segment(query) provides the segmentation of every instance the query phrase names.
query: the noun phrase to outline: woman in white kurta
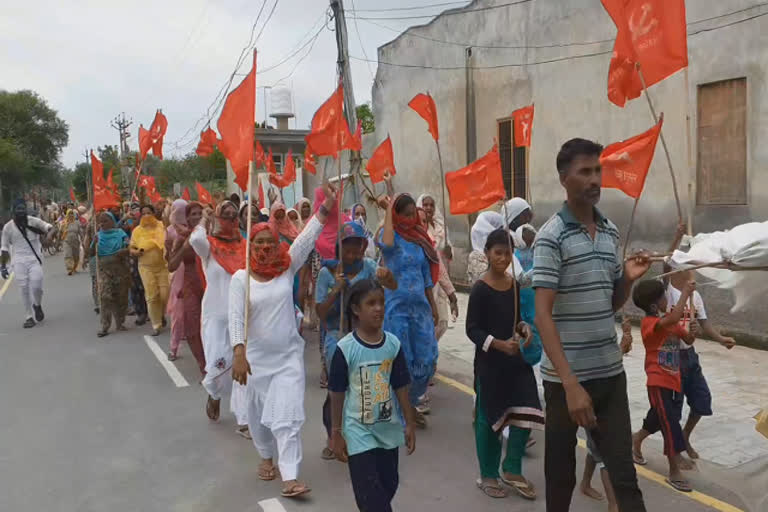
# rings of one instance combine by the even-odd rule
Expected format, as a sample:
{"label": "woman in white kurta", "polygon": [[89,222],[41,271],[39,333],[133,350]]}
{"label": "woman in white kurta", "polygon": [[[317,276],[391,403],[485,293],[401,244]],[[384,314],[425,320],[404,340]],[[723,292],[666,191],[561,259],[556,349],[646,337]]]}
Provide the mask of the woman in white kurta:
{"label": "woman in white kurta", "polygon": [[[273,459],[276,455],[283,483],[282,496],[295,497],[311,491],[307,485],[297,480],[302,454],[300,431],[305,419],[304,408],[305,377],[304,360],[304,341],[298,331],[293,296],[294,277],[304,264],[323,228],[329,212],[335,203],[336,192],[330,185],[325,185],[325,202],[290,246],[279,242],[279,234],[267,223],[259,223],[251,230],[250,279],[244,270],[236,271],[231,280],[229,302],[229,329],[234,350],[233,375],[235,380],[246,385],[249,425],[254,444],[263,460],[258,471],[260,480],[272,480],[277,476]],[[247,338],[245,334],[245,291],[246,281],[250,287]]]}
{"label": "woman in white kurta", "polygon": [[245,267],[245,241],[241,236],[238,228],[237,207],[231,201],[223,201],[216,209],[213,234],[209,236],[206,229],[212,220],[205,213],[203,222],[199,223],[191,233],[188,242],[200,258],[206,280],[206,288],[202,299],[201,332],[206,363],[205,374],[202,383],[209,395],[206,407],[207,416],[214,421],[219,419],[221,397],[231,390],[231,408],[236,417],[238,425],[246,425],[245,387],[237,384],[233,386],[231,374],[232,358],[232,349],[230,344],[228,322],[228,309],[229,287],[232,274],[236,271]]}

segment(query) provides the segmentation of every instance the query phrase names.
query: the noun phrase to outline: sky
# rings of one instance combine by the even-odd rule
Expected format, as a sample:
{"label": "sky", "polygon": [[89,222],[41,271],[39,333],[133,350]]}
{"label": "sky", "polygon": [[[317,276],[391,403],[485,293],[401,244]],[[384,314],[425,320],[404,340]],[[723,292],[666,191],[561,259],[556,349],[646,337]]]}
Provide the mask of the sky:
{"label": "sky", "polygon": [[[228,80],[249,37],[261,7],[265,6],[256,26],[258,57],[257,86],[289,86],[293,92],[296,118],[290,127],[307,128],[316,109],[334,91],[337,53],[334,32],[324,27],[329,2],[325,0],[69,0],[65,2],[26,0],[5,5],[0,20],[0,90],[30,89],[39,93],[69,126],[69,144],[60,159],[68,168],[83,160],[84,149],[119,144],[118,132],[109,124],[121,112],[133,120],[129,145],[136,150],[139,123],[150,126],[156,109],[161,108],[170,122],[164,145],[165,155],[182,155],[193,151],[210,115],[205,113]],[[351,56],[376,60],[377,48],[411,25],[426,23],[430,18],[390,19],[394,17],[434,14],[463,2],[424,8],[447,0],[344,0]],[[369,102],[377,64],[351,60],[352,76],[356,103]],[[257,119],[264,120],[265,98],[269,110],[271,90],[258,89]],[[247,74],[252,59],[246,56],[238,73]],[[386,18],[375,21],[351,19],[356,8],[358,17]],[[272,6],[275,12],[265,25]],[[243,78],[236,76],[232,88]],[[210,123],[215,129],[216,113]]]}

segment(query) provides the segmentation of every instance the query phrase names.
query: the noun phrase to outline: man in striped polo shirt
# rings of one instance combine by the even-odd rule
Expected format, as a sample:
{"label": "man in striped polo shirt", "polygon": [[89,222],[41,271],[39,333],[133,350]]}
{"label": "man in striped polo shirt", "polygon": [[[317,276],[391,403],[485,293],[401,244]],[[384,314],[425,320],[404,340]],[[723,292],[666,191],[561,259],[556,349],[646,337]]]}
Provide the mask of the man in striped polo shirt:
{"label": "man in striped polo shirt", "polygon": [[621,308],[629,297],[633,282],[646,273],[651,263],[645,255],[634,255],[626,264],[621,261],[618,229],[596,208],[601,192],[601,167],[599,161],[602,145],[583,139],[572,139],[562,146],[556,162],[561,184],[566,189],[567,199],[561,210],[541,228],[535,241],[533,283],[536,293],[536,322],[546,355],[541,365],[546,405],[545,465],[547,512],[563,512],[569,510],[572,493],[576,483],[575,466],[576,433],[579,425],[589,431],[611,477],[620,510],[624,512],[646,511],[639,488],[631,452],[632,435],[622,354],[617,342],[614,313]]}

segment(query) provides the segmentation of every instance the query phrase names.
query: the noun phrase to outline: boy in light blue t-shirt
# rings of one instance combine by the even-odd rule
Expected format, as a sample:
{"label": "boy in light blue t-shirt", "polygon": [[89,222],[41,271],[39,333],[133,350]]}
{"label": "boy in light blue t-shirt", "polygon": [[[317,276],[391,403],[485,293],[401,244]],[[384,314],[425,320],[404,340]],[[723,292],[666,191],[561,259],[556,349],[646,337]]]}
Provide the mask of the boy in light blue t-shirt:
{"label": "boy in light blue t-shirt", "polygon": [[[347,319],[357,328],[339,341],[331,363],[329,385],[332,413],[332,444],[335,455],[341,462],[348,462],[352,484],[358,508],[362,511],[390,512],[392,500],[399,484],[398,465],[398,448],[405,443],[409,455],[415,450],[414,415],[408,396],[410,377],[400,342],[397,337],[382,330],[385,308],[384,289],[374,280],[361,280],[350,289],[346,310]],[[405,430],[401,414],[405,419]]]}

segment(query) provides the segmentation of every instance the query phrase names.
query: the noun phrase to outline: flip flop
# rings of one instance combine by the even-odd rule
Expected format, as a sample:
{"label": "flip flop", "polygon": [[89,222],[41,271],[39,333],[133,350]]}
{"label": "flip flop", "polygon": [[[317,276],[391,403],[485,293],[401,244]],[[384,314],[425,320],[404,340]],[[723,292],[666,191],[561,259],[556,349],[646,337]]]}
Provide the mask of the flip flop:
{"label": "flip flop", "polygon": [[258,478],[263,481],[272,481],[276,478],[277,472],[277,468],[273,465],[268,468],[261,464],[258,468]]}
{"label": "flip flop", "polygon": [[669,477],[664,480],[671,486],[678,491],[687,493],[692,492],[692,488],[689,482],[685,480],[671,480]]}
{"label": "flip flop", "polygon": [[282,497],[291,498],[297,497],[311,492],[311,488],[300,482],[296,482],[289,487],[282,489],[281,494]]}
{"label": "flip flop", "polygon": [[477,487],[487,496],[491,498],[498,499],[506,498],[508,495],[505,489],[497,483],[493,484],[485,482],[484,483],[482,479],[478,479],[476,482]]}
{"label": "flip flop", "polygon": [[334,460],[337,458],[336,457],[333,451],[327,447],[324,447],[321,453],[321,459],[326,460]]}
{"label": "flip flop", "polygon": [[531,500],[535,500],[537,496],[535,490],[530,482],[526,478],[525,481],[508,480],[502,474],[501,481],[512,488],[517,494],[526,499]]}
{"label": "flip flop", "polygon": [[242,437],[249,440],[252,440],[252,437],[250,433],[249,428],[248,426],[243,426],[245,427],[237,428],[235,432]]}
{"label": "flip flop", "polygon": [[636,453],[633,450],[632,454],[633,462],[638,465],[640,466],[644,466],[648,464],[647,460],[641,455]]}

